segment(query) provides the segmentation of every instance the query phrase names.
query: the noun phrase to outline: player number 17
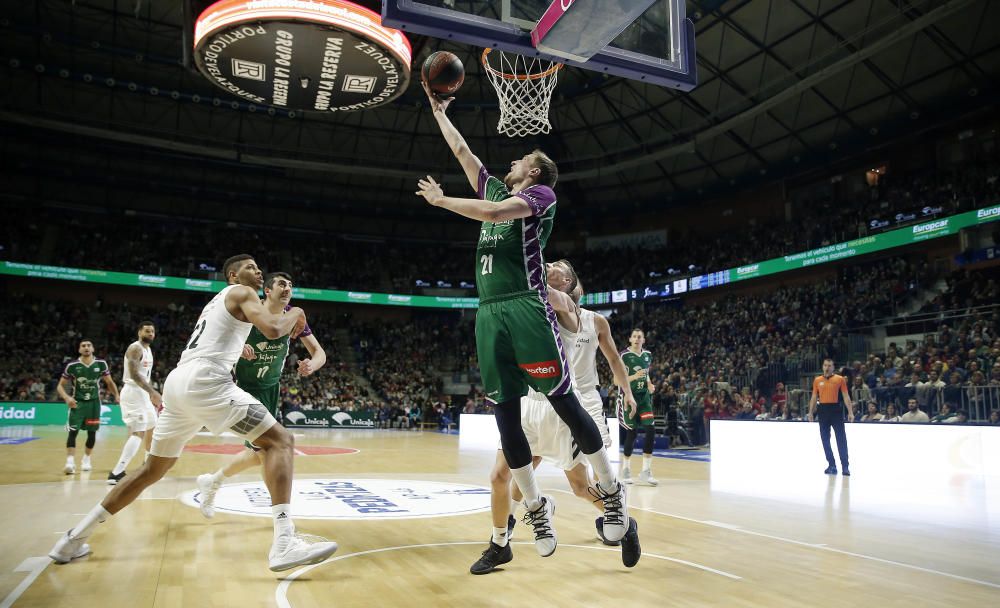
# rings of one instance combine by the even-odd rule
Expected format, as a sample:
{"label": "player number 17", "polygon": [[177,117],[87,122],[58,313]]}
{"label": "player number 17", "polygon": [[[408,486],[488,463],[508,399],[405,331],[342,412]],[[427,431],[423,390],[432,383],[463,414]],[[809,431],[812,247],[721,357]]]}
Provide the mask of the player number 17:
{"label": "player number 17", "polygon": [[481,274],[484,275],[491,274],[493,271],[493,254],[483,255],[481,258],[481,263],[482,269]]}

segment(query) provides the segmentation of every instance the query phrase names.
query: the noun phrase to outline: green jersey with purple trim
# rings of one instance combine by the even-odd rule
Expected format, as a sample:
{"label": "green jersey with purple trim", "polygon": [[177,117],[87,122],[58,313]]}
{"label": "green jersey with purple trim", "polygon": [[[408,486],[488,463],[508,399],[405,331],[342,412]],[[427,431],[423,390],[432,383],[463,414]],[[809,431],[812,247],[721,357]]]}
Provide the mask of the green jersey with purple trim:
{"label": "green jersey with purple trim", "polygon": [[556,198],[552,189],[545,185],[537,184],[513,194],[500,179],[490,175],[485,168],[480,168],[478,194],[485,201],[499,202],[514,196],[522,198],[529,206],[533,215],[520,219],[482,223],[476,253],[476,280],[479,298],[483,299],[531,290],[544,290],[546,282],[543,256],[542,252],[553,227],[556,208]]}
{"label": "green jersey with purple trim", "polygon": [[73,360],[66,365],[61,377],[70,380],[74,387],[73,398],[78,402],[100,402],[100,396],[99,385],[103,377],[110,376],[109,365],[103,360],[94,358],[88,366],[79,359]]}

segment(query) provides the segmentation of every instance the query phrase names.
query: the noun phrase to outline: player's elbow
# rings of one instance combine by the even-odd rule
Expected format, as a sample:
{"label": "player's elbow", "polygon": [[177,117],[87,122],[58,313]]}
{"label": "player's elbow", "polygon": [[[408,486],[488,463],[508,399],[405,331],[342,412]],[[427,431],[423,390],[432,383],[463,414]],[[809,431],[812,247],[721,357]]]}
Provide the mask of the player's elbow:
{"label": "player's elbow", "polygon": [[502,221],[507,218],[504,217],[501,209],[495,206],[491,206],[484,209],[483,214],[483,221],[492,222],[497,222]]}

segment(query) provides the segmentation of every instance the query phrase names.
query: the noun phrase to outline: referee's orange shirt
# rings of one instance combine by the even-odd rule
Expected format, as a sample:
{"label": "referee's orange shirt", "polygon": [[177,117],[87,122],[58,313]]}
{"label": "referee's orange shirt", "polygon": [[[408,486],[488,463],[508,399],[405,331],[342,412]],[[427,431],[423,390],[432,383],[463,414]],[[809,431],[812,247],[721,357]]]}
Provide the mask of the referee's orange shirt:
{"label": "referee's orange shirt", "polygon": [[833,373],[828,379],[822,375],[815,377],[813,384],[813,392],[819,396],[819,403],[824,404],[837,404],[840,392],[846,387],[846,381],[844,377]]}

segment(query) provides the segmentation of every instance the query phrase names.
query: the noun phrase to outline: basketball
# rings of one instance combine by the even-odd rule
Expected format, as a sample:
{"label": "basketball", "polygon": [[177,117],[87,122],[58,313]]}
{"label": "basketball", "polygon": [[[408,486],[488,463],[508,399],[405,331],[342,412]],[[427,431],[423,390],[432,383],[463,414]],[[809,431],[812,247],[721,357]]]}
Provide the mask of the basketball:
{"label": "basketball", "polygon": [[437,94],[444,96],[452,95],[460,88],[463,83],[465,75],[464,67],[461,61],[455,54],[445,51],[437,51],[428,56],[423,64],[421,72],[423,81],[427,83],[431,90]]}

